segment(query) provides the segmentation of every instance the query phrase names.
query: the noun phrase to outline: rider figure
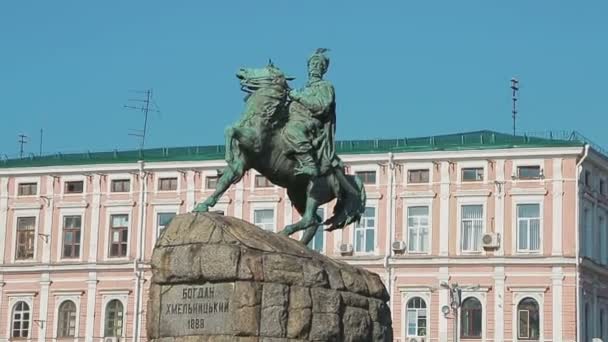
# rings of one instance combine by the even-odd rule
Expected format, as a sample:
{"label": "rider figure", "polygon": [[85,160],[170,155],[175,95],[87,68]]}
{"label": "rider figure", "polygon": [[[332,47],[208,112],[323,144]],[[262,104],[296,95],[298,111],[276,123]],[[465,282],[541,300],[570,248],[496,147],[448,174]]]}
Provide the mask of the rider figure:
{"label": "rider figure", "polygon": [[329,59],[324,53],[327,49],[318,49],[308,58],[308,82],[302,90],[293,90],[289,93],[289,97],[293,101],[290,107],[288,122],[285,127],[284,134],[285,140],[288,146],[288,153],[292,154],[298,162],[297,173],[316,177],[325,173],[332,167],[336,166],[337,159],[335,155],[334,137],[335,133],[335,93],[333,85],[322,78],[329,68]]}

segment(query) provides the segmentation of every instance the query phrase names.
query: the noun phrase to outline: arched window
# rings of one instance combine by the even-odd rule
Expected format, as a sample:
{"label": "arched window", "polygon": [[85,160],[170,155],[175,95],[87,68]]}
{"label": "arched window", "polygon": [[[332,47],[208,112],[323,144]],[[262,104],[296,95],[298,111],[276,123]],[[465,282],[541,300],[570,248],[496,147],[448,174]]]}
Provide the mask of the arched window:
{"label": "arched window", "polygon": [[469,297],[463,301],[461,308],[461,338],[480,338],[482,330],[482,308],[481,304],[478,299],[473,297]]}
{"label": "arched window", "polygon": [[57,334],[58,332],[58,337],[75,337],[76,323],[76,306],[74,302],[69,300],[65,300],[59,307],[59,316]]}
{"label": "arched window", "polygon": [[520,301],[517,308],[518,312],[518,338],[525,340],[538,340],[540,335],[540,321],[539,306],[536,300],[529,298],[525,298]]}
{"label": "arched window", "polygon": [[407,303],[407,313],[406,317],[407,331],[408,336],[427,336],[427,310],[425,301],[419,297],[412,297]]}
{"label": "arched window", "polygon": [[28,304],[23,301],[18,301],[13,307],[12,321],[11,328],[12,328],[11,337],[17,338],[22,337],[30,337],[30,308]]}
{"label": "arched window", "polygon": [[120,301],[115,299],[110,301],[106,306],[105,318],[105,322],[104,337],[119,337],[123,335],[123,306]]}

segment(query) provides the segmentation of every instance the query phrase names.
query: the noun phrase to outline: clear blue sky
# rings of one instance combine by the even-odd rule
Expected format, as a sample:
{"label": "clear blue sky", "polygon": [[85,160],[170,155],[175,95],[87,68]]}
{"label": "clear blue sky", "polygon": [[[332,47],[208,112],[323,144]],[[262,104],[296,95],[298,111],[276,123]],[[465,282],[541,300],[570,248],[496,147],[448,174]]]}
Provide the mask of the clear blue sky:
{"label": "clear blue sky", "polygon": [[329,1],[325,0],[187,1],[0,1],[0,152],[13,156],[18,153],[17,134],[22,132],[31,136],[27,152],[38,152],[38,130],[44,127],[44,152],[122,149],[138,147],[137,139],[127,135],[132,128],[142,128],[143,115],[121,108],[134,94],[128,90],[152,88],[162,114],[151,114],[147,147],[222,144],[224,127],[237,119],[244,105],[235,72],[240,66],[263,66],[269,57],[286,72],[298,78],[291,85],[301,87],[306,79],[306,58],[316,47],[330,47],[332,62],[327,77],[333,81],[337,90],[339,139],[356,139],[410,137],[485,129],[511,131],[509,79],[514,75],[521,81],[519,130],[524,131],[575,129],[604,146],[608,146],[608,2],[596,0],[585,1],[529,0],[497,1]]}

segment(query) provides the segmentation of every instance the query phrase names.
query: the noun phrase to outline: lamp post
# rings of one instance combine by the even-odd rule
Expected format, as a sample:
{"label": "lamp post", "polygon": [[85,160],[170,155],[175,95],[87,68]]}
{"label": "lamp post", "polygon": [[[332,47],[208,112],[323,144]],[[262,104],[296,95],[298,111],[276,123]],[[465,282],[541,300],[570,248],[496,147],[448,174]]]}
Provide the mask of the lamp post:
{"label": "lamp post", "polygon": [[451,310],[453,318],[453,342],[458,342],[458,332],[459,312],[462,302],[462,289],[471,290],[475,290],[479,289],[480,285],[472,286],[461,286],[457,283],[453,283],[449,286],[446,282],[442,282],[440,286],[449,290],[450,298],[450,305],[444,305],[442,308],[442,312],[446,318]]}

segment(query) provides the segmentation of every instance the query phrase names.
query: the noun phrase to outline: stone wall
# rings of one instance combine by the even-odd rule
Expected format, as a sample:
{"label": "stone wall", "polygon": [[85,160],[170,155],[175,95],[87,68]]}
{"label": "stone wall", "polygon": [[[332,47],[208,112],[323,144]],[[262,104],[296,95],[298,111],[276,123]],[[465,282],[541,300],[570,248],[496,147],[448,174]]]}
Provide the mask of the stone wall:
{"label": "stone wall", "polygon": [[308,249],[299,242],[277,234],[265,231],[245,221],[212,213],[180,215],[174,218],[157,242],[152,259],[153,276],[148,304],[147,334],[150,341],[252,341],[393,341],[390,313],[387,303],[389,296],[378,275],[331,259]]}

